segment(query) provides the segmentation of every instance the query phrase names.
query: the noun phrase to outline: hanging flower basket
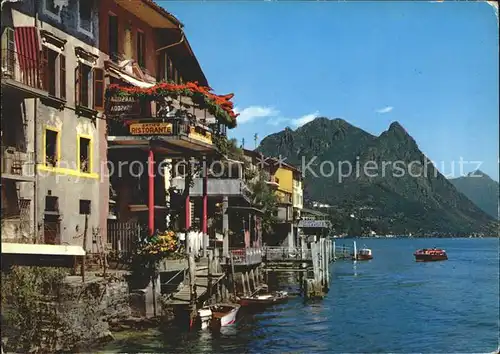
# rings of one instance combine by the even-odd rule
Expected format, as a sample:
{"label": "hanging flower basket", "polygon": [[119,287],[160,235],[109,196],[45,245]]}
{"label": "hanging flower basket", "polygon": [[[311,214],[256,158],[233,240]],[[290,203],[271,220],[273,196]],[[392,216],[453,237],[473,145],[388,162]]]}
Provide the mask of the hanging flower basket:
{"label": "hanging flower basket", "polygon": [[202,109],[206,109],[212,115],[221,123],[231,128],[236,127],[236,118],[239,114],[235,113],[233,103],[231,100],[234,94],[221,95],[217,95],[211,92],[211,88],[198,85],[198,82],[189,82],[185,84],[179,84],[162,82],[150,88],[130,87],[126,87],[114,84],[108,86],[106,93],[107,99],[114,97],[129,97],[151,101],[157,100],[167,96],[174,98],[181,96],[188,97],[197,105]]}

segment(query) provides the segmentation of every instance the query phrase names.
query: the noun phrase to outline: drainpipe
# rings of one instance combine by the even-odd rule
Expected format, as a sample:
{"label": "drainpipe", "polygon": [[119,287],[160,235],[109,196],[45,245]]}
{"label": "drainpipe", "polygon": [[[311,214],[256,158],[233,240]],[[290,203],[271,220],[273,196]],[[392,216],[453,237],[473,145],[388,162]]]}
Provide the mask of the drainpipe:
{"label": "drainpipe", "polygon": [[153,236],[155,229],[155,212],[154,208],[155,204],[154,177],[154,153],[151,146],[149,150],[148,163],[148,182],[149,186],[148,191],[148,205],[149,227],[150,235]]}
{"label": "drainpipe", "polygon": [[177,45],[181,44],[185,40],[185,36],[184,32],[180,26],[179,29],[181,33],[181,38],[178,42],[171,44],[165,46],[158,49],[156,49],[156,53],[158,53],[164,50]]}
{"label": "drainpipe", "polygon": [[[39,242],[38,241],[38,193],[37,188],[38,184],[37,181],[38,177],[37,168],[38,156],[37,149],[38,151],[37,126],[37,111],[38,99],[34,97],[33,132],[33,143],[34,147],[33,162],[33,172],[34,176],[33,187],[33,216],[35,243]],[[34,24],[35,28],[38,28],[38,1],[34,1]]]}

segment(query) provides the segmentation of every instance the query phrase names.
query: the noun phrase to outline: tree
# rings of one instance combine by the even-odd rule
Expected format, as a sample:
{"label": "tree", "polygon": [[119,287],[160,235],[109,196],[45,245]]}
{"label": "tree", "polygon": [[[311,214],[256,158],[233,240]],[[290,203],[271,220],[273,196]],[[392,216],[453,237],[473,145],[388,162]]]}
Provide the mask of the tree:
{"label": "tree", "polygon": [[277,221],[276,217],[278,204],[277,196],[275,194],[265,182],[262,176],[252,184],[250,188],[252,192],[252,204],[258,208],[263,210],[264,214],[262,218],[262,224],[263,232],[267,233],[271,232],[273,226]]}

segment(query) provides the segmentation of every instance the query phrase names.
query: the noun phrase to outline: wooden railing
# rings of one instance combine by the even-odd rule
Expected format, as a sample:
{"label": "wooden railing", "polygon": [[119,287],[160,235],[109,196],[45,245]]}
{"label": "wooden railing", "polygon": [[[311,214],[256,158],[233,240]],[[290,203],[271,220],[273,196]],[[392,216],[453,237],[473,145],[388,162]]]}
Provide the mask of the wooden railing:
{"label": "wooden railing", "polygon": [[142,229],[140,224],[135,222],[120,222],[113,220],[109,220],[107,227],[107,241],[110,245],[112,250],[119,255],[129,255],[133,250],[134,242],[138,239]]}

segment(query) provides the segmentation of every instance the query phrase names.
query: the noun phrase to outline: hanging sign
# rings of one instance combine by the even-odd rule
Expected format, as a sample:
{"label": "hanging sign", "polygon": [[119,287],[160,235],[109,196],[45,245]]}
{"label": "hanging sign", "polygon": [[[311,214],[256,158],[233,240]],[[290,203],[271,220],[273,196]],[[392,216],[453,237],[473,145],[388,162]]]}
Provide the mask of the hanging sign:
{"label": "hanging sign", "polygon": [[133,135],[172,135],[172,123],[135,123],[130,125],[130,134]]}

